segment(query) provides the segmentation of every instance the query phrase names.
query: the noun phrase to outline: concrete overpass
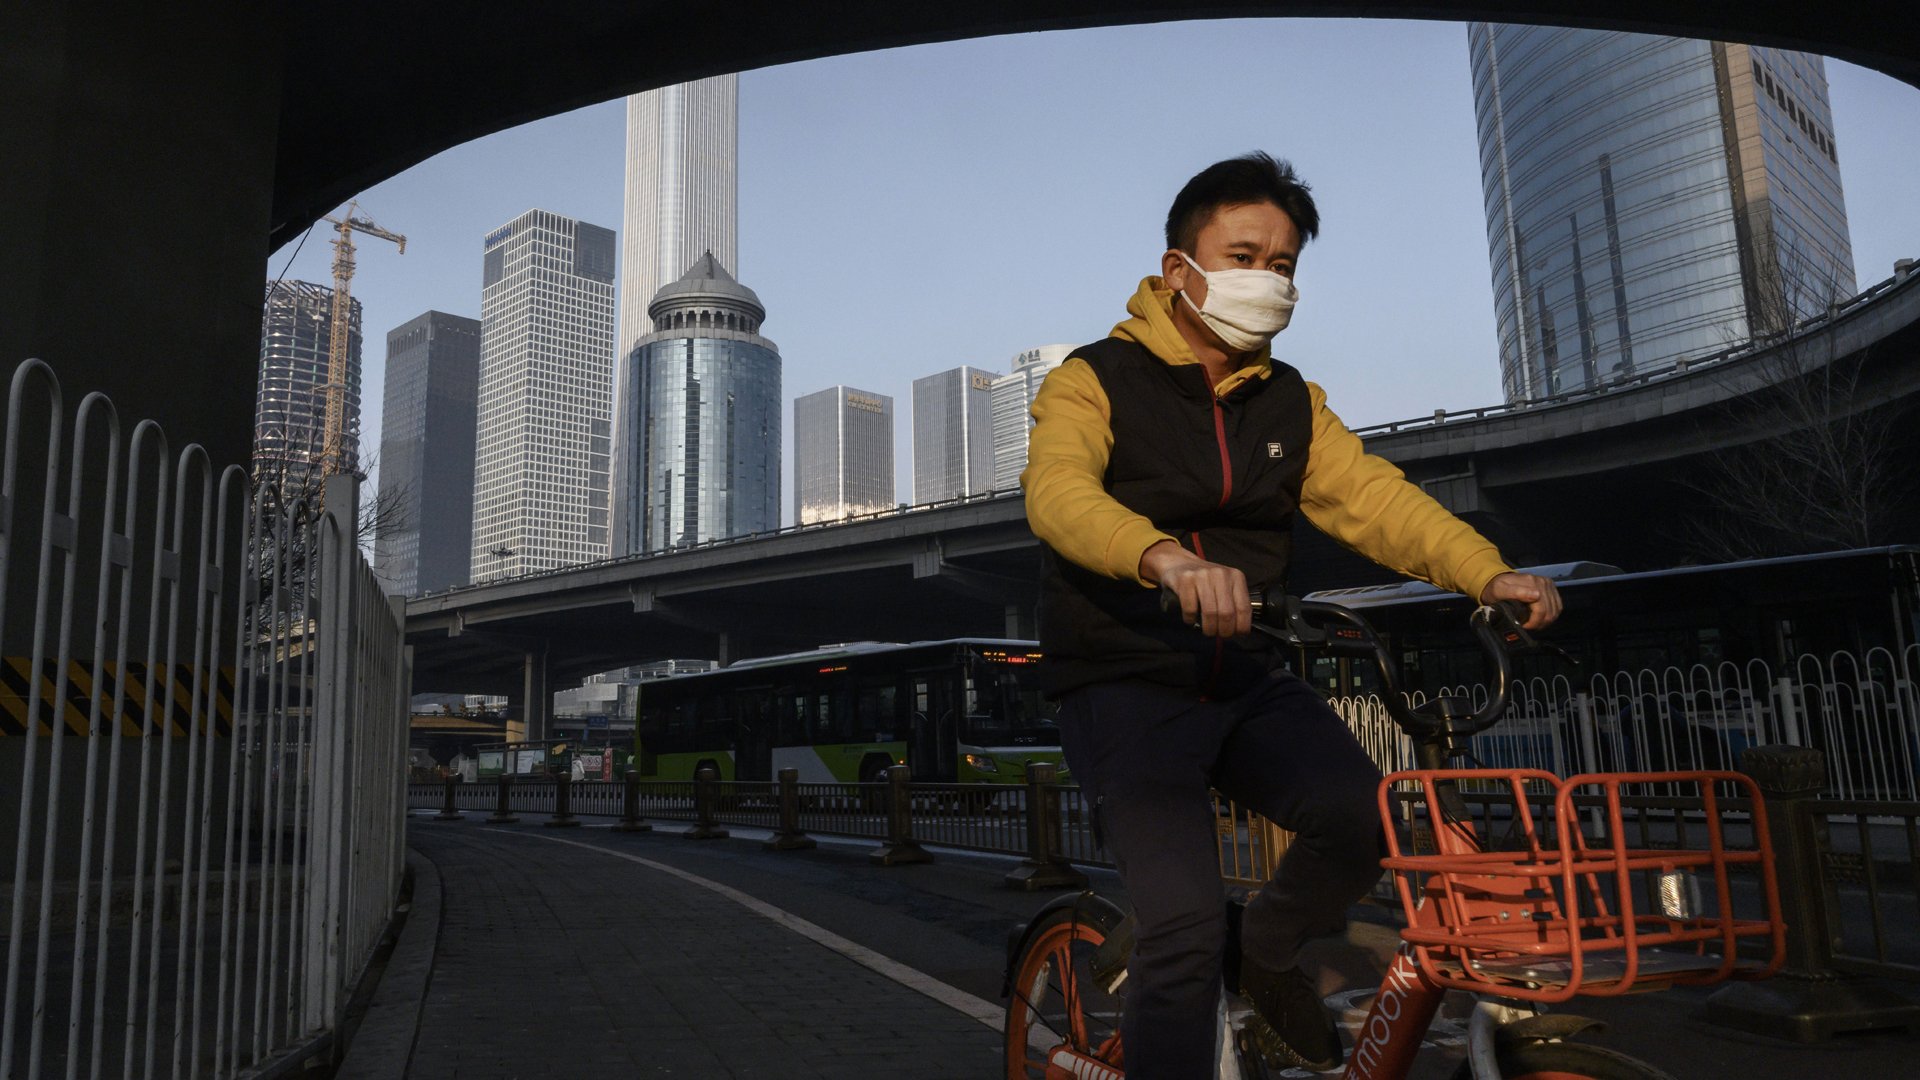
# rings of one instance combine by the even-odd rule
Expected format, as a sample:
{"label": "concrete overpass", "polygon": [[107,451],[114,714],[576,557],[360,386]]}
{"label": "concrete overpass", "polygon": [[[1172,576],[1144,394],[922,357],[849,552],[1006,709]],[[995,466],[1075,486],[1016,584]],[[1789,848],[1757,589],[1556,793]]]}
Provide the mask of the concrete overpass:
{"label": "concrete overpass", "polygon": [[[728,659],[805,648],[830,641],[1030,634],[1038,557],[1017,492],[946,505],[572,568],[415,598],[407,603],[408,633],[415,650],[415,689],[526,694],[636,661],[670,655]],[[1521,407],[1505,406],[1364,429],[1368,445],[1492,537],[1519,564],[1588,558],[1633,567],[1668,566],[1685,558],[1674,526],[1699,514],[1699,499],[1681,480],[1708,453],[1779,433],[1740,404],[1766,392],[1795,364],[1816,377],[1826,364],[1860,365],[1861,379],[1841,407],[1862,413],[1920,404],[1920,272],[1886,281],[1782,343],[1644,376],[1607,390]],[[1391,576],[1301,523],[1293,588],[1300,590],[1391,580]],[[1907,425],[1894,452],[1912,458],[1920,449],[1920,425]],[[1908,508],[1908,534],[1920,535],[1920,516]]]}

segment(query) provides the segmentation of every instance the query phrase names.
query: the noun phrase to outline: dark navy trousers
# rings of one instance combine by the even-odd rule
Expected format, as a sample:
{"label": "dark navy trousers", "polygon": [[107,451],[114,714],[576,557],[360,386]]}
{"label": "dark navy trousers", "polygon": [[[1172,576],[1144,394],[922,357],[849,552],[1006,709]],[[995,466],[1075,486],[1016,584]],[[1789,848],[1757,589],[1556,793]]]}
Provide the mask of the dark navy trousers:
{"label": "dark navy trousers", "polygon": [[1121,1028],[1129,1080],[1194,1080],[1208,1075],[1214,1052],[1227,926],[1210,787],[1297,834],[1278,871],[1246,907],[1242,929],[1243,953],[1270,970],[1291,967],[1304,941],[1340,929],[1348,906],[1365,894],[1380,874],[1380,826],[1376,798],[1381,775],[1335,712],[1310,685],[1282,671],[1234,700],[1200,701],[1192,691],[1138,682],[1097,684],[1063,696],[1059,717],[1064,754],[1074,776],[1090,796],[1138,922],[1138,945],[1129,967],[1128,992]]}

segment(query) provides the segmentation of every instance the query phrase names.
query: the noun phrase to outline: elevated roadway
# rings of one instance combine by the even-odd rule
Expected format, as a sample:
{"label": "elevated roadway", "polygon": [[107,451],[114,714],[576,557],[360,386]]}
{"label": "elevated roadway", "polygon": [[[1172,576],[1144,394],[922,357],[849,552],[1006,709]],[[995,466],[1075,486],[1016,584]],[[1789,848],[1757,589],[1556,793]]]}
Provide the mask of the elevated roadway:
{"label": "elevated roadway", "polygon": [[[808,648],[827,642],[1031,634],[1038,554],[1018,493],[1003,493],[945,505],[577,567],[411,599],[406,606],[409,641],[415,646],[415,690],[524,693],[529,686],[565,685],[587,674],[662,656],[728,659]],[[1909,409],[1920,400],[1920,273],[1890,279],[1779,344],[1651,375],[1599,392],[1522,407],[1502,407],[1363,429],[1367,444],[1493,538],[1518,564],[1594,559],[1632,568],[1671,565],[1687,557],[1681,534],[1703,511],[1688,481],[1708,454],[1778,433],[1780,415],[1752,405],[1784,380],[1857,372],[1851,393],[1833,403],[1842,414]],[[1300,523],[1293,588],[1302,590],[1391,580],[1391,576]],[[1889,451],[1913,459],[1920,443],[1909,424]],[[1920,532],[1909,508],[1909,532]]]}

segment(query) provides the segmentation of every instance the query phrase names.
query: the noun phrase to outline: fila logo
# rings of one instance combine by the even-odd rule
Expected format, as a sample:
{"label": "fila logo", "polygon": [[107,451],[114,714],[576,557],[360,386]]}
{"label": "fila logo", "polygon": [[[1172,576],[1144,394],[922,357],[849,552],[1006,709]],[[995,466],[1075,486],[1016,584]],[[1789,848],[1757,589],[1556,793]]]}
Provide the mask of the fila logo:
{"label": "fila logo", "polygon": [[1277,442],[1271,442],[1267,444],[1267,456],[1271,459],[1278,459],[1283,457],[1283,447],[1281,443]]}

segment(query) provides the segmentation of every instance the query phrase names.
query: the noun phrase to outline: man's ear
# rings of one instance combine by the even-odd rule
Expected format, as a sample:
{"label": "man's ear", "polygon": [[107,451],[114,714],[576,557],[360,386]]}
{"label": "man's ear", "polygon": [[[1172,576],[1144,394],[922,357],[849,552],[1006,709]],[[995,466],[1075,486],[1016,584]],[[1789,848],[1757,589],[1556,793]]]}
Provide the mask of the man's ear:
{"label": "man's ear", "polygon": [[1170,248],[1162,255],[1162,277],[1167,286],[1174,291],[1184,290],[1188,284],[1187,278],[1191,271],[1191,267],[1179,251]]}

